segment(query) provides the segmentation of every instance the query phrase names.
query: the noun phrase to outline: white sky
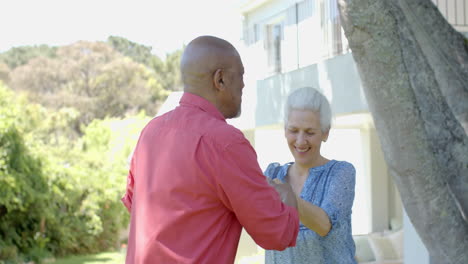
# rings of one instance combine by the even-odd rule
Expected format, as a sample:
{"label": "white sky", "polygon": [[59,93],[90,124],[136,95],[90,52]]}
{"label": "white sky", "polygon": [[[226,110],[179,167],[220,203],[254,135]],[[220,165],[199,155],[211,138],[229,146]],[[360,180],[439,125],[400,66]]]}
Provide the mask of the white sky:
{"label": "white sky", "polygon": [[81,40],[95,41],[100,40],[105,41],[109,35],[121,36],[135,42],[153,47],[153,52],[162,58],[168,53],[180,48],[198,35],[213,35],[226,39],[236,46],[240,43],[241,27],[241,18],[238,8],[239,0],[72,0],[0,0],[0,53],[16,46],[45,44],[52,45],[65,45]]}

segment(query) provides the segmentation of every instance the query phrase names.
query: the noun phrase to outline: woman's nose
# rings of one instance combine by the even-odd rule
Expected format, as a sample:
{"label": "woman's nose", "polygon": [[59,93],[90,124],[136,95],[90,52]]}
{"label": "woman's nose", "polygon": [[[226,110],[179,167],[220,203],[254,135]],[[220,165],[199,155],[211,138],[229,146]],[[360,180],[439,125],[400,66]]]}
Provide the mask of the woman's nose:
{"label": "woman's nose", "polygon": [[299,133],[297,137],[296,142],[298,145],[307,144],[307,140],[304,134],[305,133]]}

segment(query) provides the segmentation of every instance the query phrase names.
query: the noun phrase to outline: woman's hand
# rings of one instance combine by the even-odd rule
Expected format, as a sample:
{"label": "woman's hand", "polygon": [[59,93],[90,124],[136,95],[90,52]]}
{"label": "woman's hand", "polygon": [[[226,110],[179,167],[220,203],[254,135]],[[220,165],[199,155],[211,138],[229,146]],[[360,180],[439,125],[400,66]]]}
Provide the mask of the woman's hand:
{"label": "woman's hand", "polygon": [[284,183],[279,180],[277,178],[272,180],[268,178],[268,183],[272,186],[273,186],[280,196],[283,203],[295,208],[298,209],[298,206],[296,196],[292,188],[289,183]]}

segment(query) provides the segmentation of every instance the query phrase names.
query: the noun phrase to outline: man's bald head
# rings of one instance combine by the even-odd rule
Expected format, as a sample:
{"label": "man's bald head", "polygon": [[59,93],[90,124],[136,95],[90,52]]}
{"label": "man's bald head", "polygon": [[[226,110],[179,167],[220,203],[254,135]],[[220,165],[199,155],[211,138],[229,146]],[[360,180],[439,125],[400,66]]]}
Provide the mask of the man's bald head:
{"label": "man's bald head", "polygon": [[181,74],[185,92],[192,93],[204,98],[213,104],[222,113],[225,118],[231,118],[236,117],[241,113],[242,90],[244,86],[243,78],[244,68],[239,54],[232,44],[222,39],[210,36],[201,36],[190,42],[185,49],[181,61]]}
{"label": "man's bald head", "polygon": [[222,39],[211,36],[200,36],[190,42],[185,49],[181,59],[181,75],[185,91],[198,93],[201,90],[210,88],[211,78],[216,69],[226,69],[232,66],[233,57],[239,57],[239,54],[232,44]]}

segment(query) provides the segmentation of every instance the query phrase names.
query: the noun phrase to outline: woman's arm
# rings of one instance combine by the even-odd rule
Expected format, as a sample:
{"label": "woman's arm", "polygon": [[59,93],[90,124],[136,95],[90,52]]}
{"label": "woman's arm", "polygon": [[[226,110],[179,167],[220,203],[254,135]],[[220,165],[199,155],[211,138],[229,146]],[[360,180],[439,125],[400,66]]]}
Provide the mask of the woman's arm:
{"label": "woman's arm", "polygon": [[331,229],[331,223],[329,217],[323,209],[304,200],[296,195],[298,209],[300,220],[306,227],[314,231],[321,236],[326,236]]}
{"label": "woman's arm", "polygon": [[352,164],[345,162],[341,162],[332,169],[330,177],[332,177],[320,207],[306,201],[296,196],[298,203],[298,210],[301,222],[307,227],[314,231],[322,237],[328,234],[337,220],[346,215],[350,214],[354,199],[355,177],[355,170]]}

